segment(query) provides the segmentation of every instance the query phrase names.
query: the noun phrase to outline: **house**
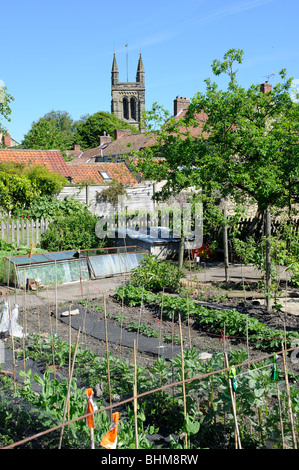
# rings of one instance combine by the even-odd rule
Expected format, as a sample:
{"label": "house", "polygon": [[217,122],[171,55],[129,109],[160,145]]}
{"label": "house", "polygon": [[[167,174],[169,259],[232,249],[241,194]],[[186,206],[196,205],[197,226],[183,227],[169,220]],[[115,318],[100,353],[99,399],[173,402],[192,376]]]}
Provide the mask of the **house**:
{"label": "house", "polygon": [[89,184],[106,185],[115,182],[125,185],[134,185],[138,184],[136,179],[125,163],[94,163],[92,164],[86,163],[74,165],[68,164],[68,170],[69,176],[72,182],[76,184]]}
{"label": "house", "polygon": [[58,150],[35,150],[19,149],[8,148],[1,150],[0,148],[0,162],[11,162],[22,163],[28,166],[39,165],[44,166],[51,171],[55,171],[66,177],[70,176],[69,175],[69,170],[61,152]]}
{"label": "house", "polygon": [[0,149],[1,147],[6,148],[11,148],[15,147],[19,145],[19,143],[12,138],[9,133],[5,132],[7,133],[0,132]]}
{"label": "house", "polygon": [[133,154],[133,152],[141,150],[141,149],[154,143],[154,137],[147,135],[144,133],[132,134],[131,129],[117,129],[114,133],[114,140],[112,140],[111,136],[105,134],[99,137],[99,146],[83,151],[72,159],[71,164],[76,165],[96,163],[102,162],[103,163],[111,162],[115,163],[124,162],[126,158]]}

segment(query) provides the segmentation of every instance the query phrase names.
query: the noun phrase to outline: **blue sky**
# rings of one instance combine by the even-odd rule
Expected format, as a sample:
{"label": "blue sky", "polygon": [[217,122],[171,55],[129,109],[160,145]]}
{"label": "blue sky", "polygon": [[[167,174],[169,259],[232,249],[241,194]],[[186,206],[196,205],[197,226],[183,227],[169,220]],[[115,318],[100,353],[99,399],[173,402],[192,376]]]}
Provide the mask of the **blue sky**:
{"label": "blue sky", "polygon": [[214,59],[221,59],[226,51],[231,48],[244,49],[244,60],[238,71],[238,81],[245,87],[265,81],[267,75],[276,74],[269,79],[274,84],[279,81],[279,70],[286,68],[289,76],[299,80],[298,18],[299,14],[299,0],[213,0],[153,0],[149,2],[115,0],[111,3],[93,0],[53,0],[49,1],[31,0],[12,0],[2,3],[0,34],[1,41],[0,80],[15,98],[12,107],[11,122],[3,121],[13,138],[20,142],[31,127],[32,123],[51,110],[68,112],[75,121],[83,115],[103,111],[110,112],[111,94],[111,71],[113,55],[115,51],[121,81],[127,81],[126,52],[128,53],[128,71],[129,81],[135,81],[138,58],[141,51],[145,70],[146,96],[146,110],[156,101],[173,114],[173,101],[177,95],[191,98],[199,91],[205,92],[204,78],[212,77],[211,64]]}

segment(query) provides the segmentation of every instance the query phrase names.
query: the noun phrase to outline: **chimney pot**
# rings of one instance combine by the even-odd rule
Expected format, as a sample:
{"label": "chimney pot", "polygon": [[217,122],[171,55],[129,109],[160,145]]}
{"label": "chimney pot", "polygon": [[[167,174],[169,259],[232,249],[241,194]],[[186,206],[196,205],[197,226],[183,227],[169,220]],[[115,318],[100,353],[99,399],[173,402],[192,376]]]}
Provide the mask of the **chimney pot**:
{"label": "chimney pot", "polygon": [[110,143],[111,141],[111,136],[108,134],[107,136],[105,130],[103,134],[103,135],[99,137],[99,146],[105,143]]}

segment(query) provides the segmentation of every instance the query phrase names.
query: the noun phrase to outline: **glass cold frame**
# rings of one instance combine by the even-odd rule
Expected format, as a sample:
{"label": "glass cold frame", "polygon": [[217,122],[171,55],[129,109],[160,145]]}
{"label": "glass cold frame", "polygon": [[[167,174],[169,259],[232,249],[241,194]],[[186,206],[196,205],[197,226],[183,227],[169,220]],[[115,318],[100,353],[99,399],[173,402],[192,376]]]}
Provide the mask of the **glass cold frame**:
{"label": "glass cold frame", "polygon": [[137,267],[147,251],[135,246],[128,247],[106,248],[88,250],[59,252],[46,253],[27,255],[16,256],[7,258],[12,265],[14,265],[15,281],[21,288],[25,286],[28,279],[40,279],[40,285],[45,286],[52,286],[76,282],[93,278],[99,278],[123,274],[128,272]]}

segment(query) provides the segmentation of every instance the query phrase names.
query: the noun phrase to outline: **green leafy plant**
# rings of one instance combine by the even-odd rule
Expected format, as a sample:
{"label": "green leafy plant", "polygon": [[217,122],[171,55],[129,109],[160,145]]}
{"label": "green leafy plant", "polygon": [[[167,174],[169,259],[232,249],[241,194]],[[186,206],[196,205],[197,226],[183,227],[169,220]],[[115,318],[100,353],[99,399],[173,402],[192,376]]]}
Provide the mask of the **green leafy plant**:
{"label": "green leafy plant", "polygon": [[138,266],[131,273],[131,283],[136,286],[143,287],[148,291],[157,292],[163,290],[174,291],[179,288],[181,279],[186,275],[175,265],[169,261],[162,261],[156,258],[152,254],[147,254]]}

